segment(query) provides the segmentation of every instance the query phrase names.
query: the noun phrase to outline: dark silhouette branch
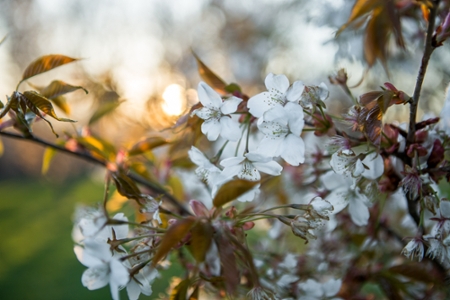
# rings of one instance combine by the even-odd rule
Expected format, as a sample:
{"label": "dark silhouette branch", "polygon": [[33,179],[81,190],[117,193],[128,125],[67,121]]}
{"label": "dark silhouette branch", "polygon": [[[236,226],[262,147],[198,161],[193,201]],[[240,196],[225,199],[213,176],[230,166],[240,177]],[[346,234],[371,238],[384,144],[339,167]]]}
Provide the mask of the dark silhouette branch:
{"label": "dark silhouette branch", "polygon": [[416,83],[412,100],[410,103],[410,116],[409,129],[407,139],[408,144],[414,143],[414,137],[416,130],[416,120],[418,104],[422,87],[429,61],[431,56],[433,52],[436,47],[433,43],[433,36],[438,7],[440,0],[433,0],[433,6],[430,10],[428,22],[428,26],[426,38],[425,48],[416,82]]}
{"label": "dark silhouette branch", "polygon": [[[38,144],[42,146],[49,147],[63,153],[67,153],[68,154],[92,163],[106,167],[107,163],[90,155],[89,153],[84,153],[80,152],[72,151],[62,146],[54,144],[50,142],[41,139],[37,137],[33,136],[26,137],[21,135],[9,132],[0,131],[0,136],[3,136],[24,141],[29,141]],[[127,175],[131,180],[144,186],[152,191],[157,194],[163,195],[170,203],[178,209],[181,214],[186,215],[192,215],[177,199],[159,186],[151,182],[147,181],[141,177],[133,173],[129,173],[125,175]]]}

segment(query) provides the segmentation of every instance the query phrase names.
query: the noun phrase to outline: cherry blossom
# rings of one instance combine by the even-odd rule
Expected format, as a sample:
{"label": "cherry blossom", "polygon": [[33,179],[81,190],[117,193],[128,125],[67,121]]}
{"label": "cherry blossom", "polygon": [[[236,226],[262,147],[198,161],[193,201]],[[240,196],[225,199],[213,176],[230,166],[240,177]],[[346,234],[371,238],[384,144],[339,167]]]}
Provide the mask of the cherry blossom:
{"label": "cherry blossom", "polygon": [[233,157],[222,160],[220,164],[224,167],[222,174],[225,178],[231,178],[236,175],[238,178],[253,181],[257,181],[261,179],[260,171],[274,176],[277,176],[281,174],[282,168],[277,162],[273,161],[271,157],[269,157],[253,152],[249,152],[243,156]]}
{"label": "cherry blossom", "polygon": [[296,81],[289,87],[289,81],[285,75],[276,75],[269,73],[265,80],[265,84],[267,91],[254,96],[249,99],[248,104],[249,111],[254,117],[261,118],[266,111],[278,105],[284,106],[287,101],[299,101],[305,87],[301,81]]}
{"label": "cherry blossom", "polygon": [[275,157],[280,156],[287,162],[293,166],[297,166],[305,161],[305,144],[303,140],[300,136],[304,125],[304,116],[302,107],[300,105],[289,102],[284,106],[276,106],[265,112],[263,118],[258,120],[258,128],[264,135],[256,151],[267,156],[271,156]]}
{"label": "cherry blossom", "polygon": [[242,99],[233,96],[223,101],[220,95],[204,82],[200,82],[198,86],[198,96],[203,107],[192,112],[192,115],[196,115],[200,118],[204,120],[203,124],[201,126],[202,133],[205,134],[210,141],[215,141],[220,136],[227,140],[233,141],[237,141],[241,136],[238,123],[232,120],[229,114],[236,112],[238,106]]}
{"label": "cherry blossom", "polygon": [[115,300],[119,299],[119,289],[127,284],[129,280],[129,274],[128,270],[120,261],[117,256],[112,255],[108,244],[93,238],[87,238],[84,242],[85,247],[77,246],[74,247],[74,251],[79,261],[88,268],[82,275],[82,284],[90,290],[100,289],[109,283],[112,297]]}

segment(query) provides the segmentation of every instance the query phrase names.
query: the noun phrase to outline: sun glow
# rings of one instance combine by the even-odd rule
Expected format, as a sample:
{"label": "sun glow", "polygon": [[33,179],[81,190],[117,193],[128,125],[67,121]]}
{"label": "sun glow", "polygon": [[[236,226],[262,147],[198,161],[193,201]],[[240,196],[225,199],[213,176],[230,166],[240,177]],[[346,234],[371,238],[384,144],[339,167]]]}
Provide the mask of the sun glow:
{"label": "sun glow", "polygon": [[164,101],[162,105],[163,111],[168,115],[174,116],[181,115],[185,109],[186,105],[185,89],[181,86],[177,84],[172,84],[167,86],[162,96]]}

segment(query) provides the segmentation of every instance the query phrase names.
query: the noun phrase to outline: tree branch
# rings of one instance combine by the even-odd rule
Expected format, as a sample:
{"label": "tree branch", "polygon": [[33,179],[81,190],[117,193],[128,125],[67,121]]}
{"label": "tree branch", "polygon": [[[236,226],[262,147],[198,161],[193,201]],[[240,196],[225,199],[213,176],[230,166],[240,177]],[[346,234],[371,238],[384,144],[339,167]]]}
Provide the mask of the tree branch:
{"label": "tree branch", "polygon": [[414,92],[410,106],[410,116],[409,129],[407,139],[408,144],[414,143],[414,137],[416,129],[416,120],[418,104],[420,97],[421,90],[427,68],[431,55],[436,47],[433,44],[433,36],[438,7],[440,0],[433,0],[433,6],[430,11],[428,22],[428,26],[426,38],[425,48],[415,86]]}
{"label": "tree branch", "polygon": [[[43,146],[52,148],[61,152],[66,153],[89,162],[106,167],[106,162],[96,158],[87,153],[75,152],[68,149],[62,146],[57,145],[33,136],[27,137],[17,134],[9,132],[0,131],[0,136],[3,136],[24,141],[29,141]],[[173,196],[163,189],[157,185],[151,182],[149,182],[137,175],[132,173],[126,174],[129,178],[135,182],[140,184],[146,187],[155,193],[163,195],[170,203],[178,209],[181,214],[186,215],[191,215],[191,213]]]}

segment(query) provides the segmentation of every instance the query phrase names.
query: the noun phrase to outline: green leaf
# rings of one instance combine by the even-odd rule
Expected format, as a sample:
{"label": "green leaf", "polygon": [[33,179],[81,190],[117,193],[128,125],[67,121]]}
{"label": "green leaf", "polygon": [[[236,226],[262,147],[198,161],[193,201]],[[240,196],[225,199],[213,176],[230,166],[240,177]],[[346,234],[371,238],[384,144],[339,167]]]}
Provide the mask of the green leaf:
{"label": "green leaf", "polygon": [[210,86],[218,92],[223,94],[227,94],[226,88],[227,84],[218,76],[207,67],[200,59],[196,54],[196,53],[192,51],[193,54],[197,62],[198,66],[198,71],[202,79]]}
{"label": "green leaf", "polygon": [[191,251],[193,256],[198,263],[204,262],[206,255],[207,251],[208,251],[211,244],[214,231],[213,227],[211,225],[207,220],[201,220],[195,224],[191,231],[192,235],[191,242]]}
{"label": "green leaf", "polygon": [[230,84],[225,87],[225,89],[228,93],[241,92],[241,88],[238,84],[234,83],[232,83]]}
{"label": "green leaf", "polygon": [[48,71],[60,66],[79,60],[77,59],[62,55],[47,55],[39,58],[33,62],[28,66],[24,72],[22,77],[22,81],[37,75]]}
{"label": "green leaf", "polygon": [[124,174],[116,173],[112,173],[112,177],[115,183],[117,190],[121,195],[131,199],[136,199],[140,198],[141,193],[134,181]]}
{"label": "green leaf", "polygon": [[88,136],[84,137],[75,137],[76,141],[81,145],[92,152],[94,154],[95,154],[101,158],[106,160],[109,161],[113,161],[115,160],[117,151],[113,145],[102,139],[92,136]]}
{"label": "green leaf", "polygon": [[0,101],[0,109],[4,107],[4,103],[3,105],[2,101]]}
{"label": "green leaf", "polygon": [[[27,104],[29,105],[28,106],[34,113],[33,106],[44,112],[45,114],[49,115],[55,119],[59,121],[66,122],[77,122],[75,121],[70,119],[64,118],[59,118],[56,114],[51,103],[48,99],[34,91],[26,91],[22,94],[31,102]],[[32,105],[29,104],[31,103]]]}
{"label": "green leaf", "polygon": [[146,139],[135,144],[131,149],[128,154],[131,156],[141,154],[148,151],[160,146],[167,144],[169,142],[165,139],[166,138],[154,136],[156,137],[150,137]]}
{"label": "green leaf", "polygon": [[242,180],[244,179],[238,179],[226,183],[223,185],[221,187],[213,200],[214,207],[220,207],[229,202],[237,198],[250,190],[260,182]]}
{"label": "green leaf", "polygon": [[196,220],[194,217],[187,217],[187,218],[179,220],[174,224],[170,226],[163,237],[153,258],[152,261],[153,266],[155,267],[159,261],[165,257],[173,247],[177,245],[187,234],[191,229],[194,224],[195,224]]}
{"label": "green leaf", "polygon": [[113,102],[109,102],[104,104],[100,106],[97,110],[92,116],[89,121],[89,125],[91,125],[99,120],[99,119],[112,112],[126,100],[121,100],[123,101]]}
{"label": "green leaf", "polygon": [[187,293],[189,288],[190,282],[189,278],[181,281],[172,291],[169,299],[172,300],[186,300]]}
{"label": "green leaf", "polygon": [[43,159],[42,167],[41,171],[44,176],[47,173],[51,162],[56,153],[56,151],[54,148],[48,147],[47,147],[44,152]]}

